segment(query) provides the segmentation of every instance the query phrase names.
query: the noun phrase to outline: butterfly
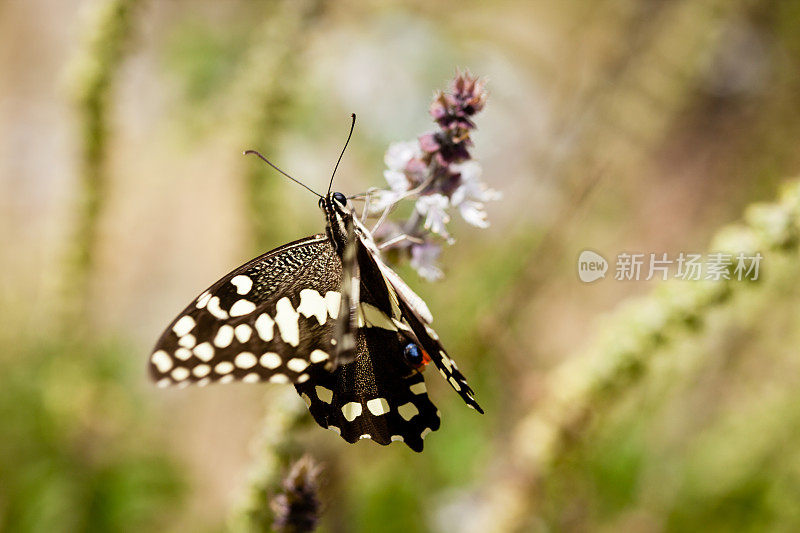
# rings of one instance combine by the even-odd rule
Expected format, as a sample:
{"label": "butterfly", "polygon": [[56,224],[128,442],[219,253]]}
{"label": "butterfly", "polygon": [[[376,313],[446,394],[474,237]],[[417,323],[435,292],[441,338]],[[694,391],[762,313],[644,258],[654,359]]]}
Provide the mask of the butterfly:
{"label": "butterfly", "polygon": [[[425,436],[440,427],[439,412],[428,396],[422,372],[431,362],[469,407],[483,413],[466,379],[444,349],[431,325],[432,317],[427,305],[381,258],[380,249],[344,194],[330,191],[333,175],[328,193],[318,200],[326,221],[325,232],[301,239],[263,254],[229,273],[195,298],[164,331],[150,356],[149,373],[159,386],[241,382],[292,383],[319,425],[335,432],[349,443],[368,438],[384,446],[398,440],[421,453]],[[296,181],[256,152],[276,170]]]}

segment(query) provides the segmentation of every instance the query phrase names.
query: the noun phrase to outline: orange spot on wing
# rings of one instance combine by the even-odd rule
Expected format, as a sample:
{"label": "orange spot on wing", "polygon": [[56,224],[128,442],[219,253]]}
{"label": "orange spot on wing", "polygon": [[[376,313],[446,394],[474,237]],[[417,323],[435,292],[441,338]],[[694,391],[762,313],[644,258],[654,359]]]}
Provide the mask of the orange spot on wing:
{"label": "orange spot on wing", "polygon": [[422,348],[423,360],[420,366],[424,366],[428,364],[432,361],[431,358],[427,352],[423,349]]}

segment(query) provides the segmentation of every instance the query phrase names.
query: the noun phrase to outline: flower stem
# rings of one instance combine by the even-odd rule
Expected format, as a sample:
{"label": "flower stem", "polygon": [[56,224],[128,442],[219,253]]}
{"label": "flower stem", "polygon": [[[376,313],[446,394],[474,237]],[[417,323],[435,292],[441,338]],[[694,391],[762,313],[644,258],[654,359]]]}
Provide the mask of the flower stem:
{"label": "flower stem", "polygon": [[70,325],[86,323],[91,292],[90,282],[95,266],[99,227],[106,200],[109,179],[107,166],[109,139],[108,115],[114,92],[114,78],[124,58],[126,45],[134,29],[135,12],[140,0],[99,0],[93,9],[83,46],[68,67],[72,83],[73,102],[78,111],[81,132],[80,147],[78,203],[76,209],[74,235],[67,253],[61,289],[63,322]]}

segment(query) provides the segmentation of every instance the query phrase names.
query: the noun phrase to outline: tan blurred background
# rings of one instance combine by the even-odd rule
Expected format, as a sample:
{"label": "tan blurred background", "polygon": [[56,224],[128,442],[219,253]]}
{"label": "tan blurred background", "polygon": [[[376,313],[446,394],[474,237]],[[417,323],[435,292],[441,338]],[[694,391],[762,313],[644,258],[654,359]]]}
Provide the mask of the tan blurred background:
{"label": "tan blurred background", "polygon": [[[800,526],[800,437],[796,220],[791,197],[769,207],[749,205],[774,201],[800,167],[800,4],[780,1],[731,1],[455,2],[94,0],[72,1],[0,1],[0,337],[0,429],[0,526],[9,531],[184,531],[257,530],[269,521],[265,494],[291,460],[308,451],[324,464],[322,531],[590,531],[793,530]],[[505,195],[489,207],[490,229],[453,224],[457,243],[443,252],[445,280],[429,285],[404,265],[402,275],[430,303],[440,336],[469,378],[487,412],[477,417],[431,375],[427,382],[444,421],[419,456],[397,446],[351,445],[302,421],[302,400],[279,387],[238,385],[163,391],[145,381],[146,356],[161,330],[184,304],[226,272],[260,252],[323,228],[314,197],[240,154],[256,148],[313,188],[322,189],[345,137],[351,111],[359,116],[356,132],[337,176],[337,188],[349,194],[382,185],[383,153],[390,142],[409,139],[434,128],[426,110],[435,91],[444,89],[459,67],[487,79],[491,97],[477,120],[474,155],[483,164],[485,181]],[[729,244],[765,254],[761,283],[624,282],[611,279],[583,285],[574,270],[579,251],[590,247],[612,260],[621,251],[669,253],[710,251]]]}

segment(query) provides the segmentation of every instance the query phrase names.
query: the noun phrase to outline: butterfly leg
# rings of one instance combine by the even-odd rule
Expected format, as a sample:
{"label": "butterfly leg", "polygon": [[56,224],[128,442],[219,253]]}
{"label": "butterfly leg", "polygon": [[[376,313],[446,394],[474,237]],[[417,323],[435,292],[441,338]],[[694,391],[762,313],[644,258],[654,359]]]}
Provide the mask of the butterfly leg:
{"label": "butterfly leg", "polygon": [[417,237],[411,236],[406,234],[402,234],[394,237],[378,245],[379,249],[383,249],[399,243],[404,241],[408,241],[415,244],[422,244],[425,242],[423,240]]}
{"label": "butterfly leg", "polygon": [[371,194],[375,190],[371,188],[366,191],[364,198],[364,204],[362,212],[360,219],[361,223],[364,224],[369,214],[369,206],[371,198]]}
{"label": "butterfly leg", "polygon": [[383,212],[373,227],[370,232],[374,234],[377,230],[383,223],[386,219],[389,213],[394,206],[394,203],[385,208]]}

